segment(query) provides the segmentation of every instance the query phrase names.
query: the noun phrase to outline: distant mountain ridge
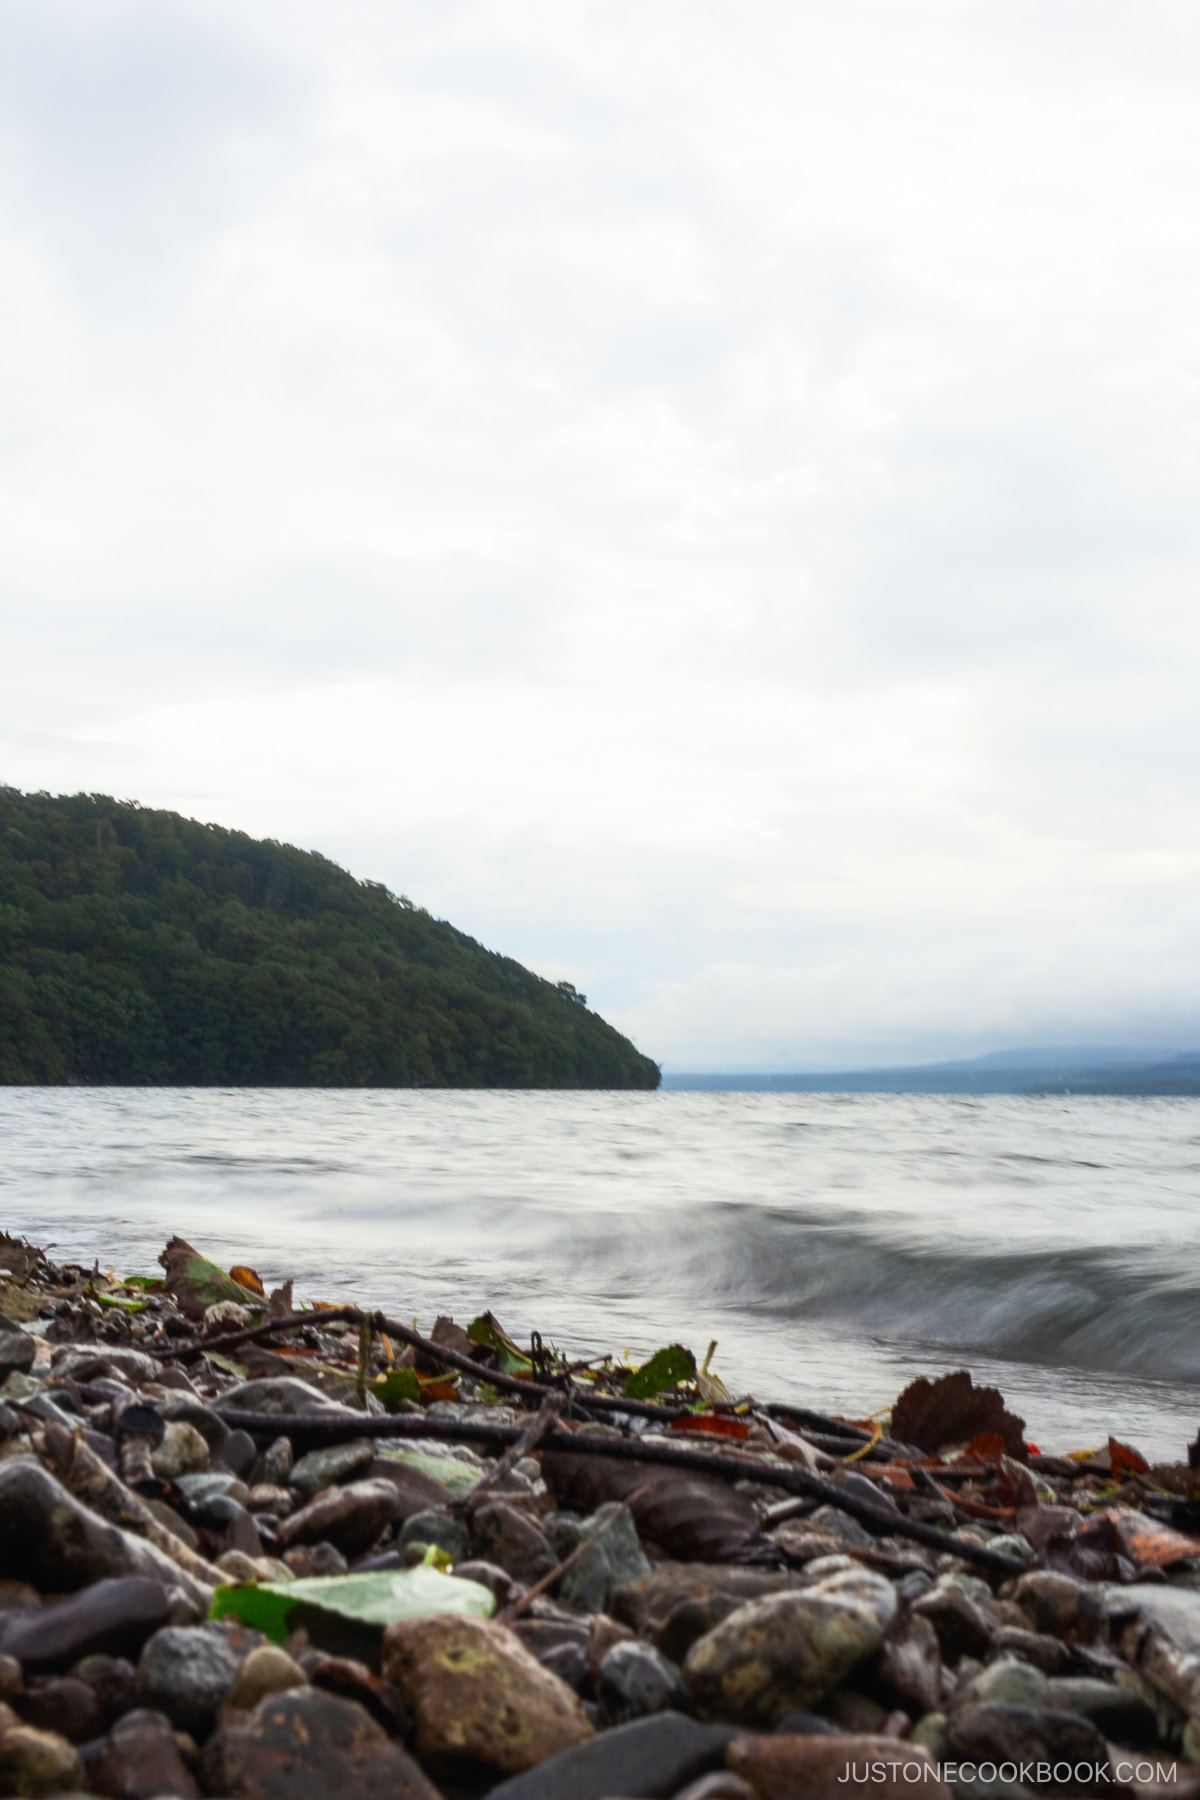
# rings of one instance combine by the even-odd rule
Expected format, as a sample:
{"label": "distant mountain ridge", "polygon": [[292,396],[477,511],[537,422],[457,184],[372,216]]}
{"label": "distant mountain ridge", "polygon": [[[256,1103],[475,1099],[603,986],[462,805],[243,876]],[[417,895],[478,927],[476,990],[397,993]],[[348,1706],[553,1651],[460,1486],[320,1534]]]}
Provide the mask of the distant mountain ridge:
{"label": "distant mountain ridge", "polygon": [[659,1067],[589,1008],[570,983],[551,983],[371,881],[362,882],[318,854],[99,795],[53,796],[0,787],[0,1084],[41,1084],[655,1088]]}
{"label": "distant mountain ridge", "polygon": [[965,1061],[851,1071],[733,1073],[669,1071],[663,1077],[663,1089],[676,1091],[978,1094],[1179,1096],[1200,1096],[1200,1051],[1164,1054],[1101,1049],[1062,1053],[1021,1050],[997,1052]]}

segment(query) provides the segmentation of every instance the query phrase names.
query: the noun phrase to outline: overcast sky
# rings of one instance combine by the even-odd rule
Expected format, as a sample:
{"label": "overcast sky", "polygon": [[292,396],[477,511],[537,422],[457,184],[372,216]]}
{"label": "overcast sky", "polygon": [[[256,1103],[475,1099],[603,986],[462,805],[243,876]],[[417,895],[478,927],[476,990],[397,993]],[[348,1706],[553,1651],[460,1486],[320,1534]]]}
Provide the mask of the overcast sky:
{"label": "overcast sky", "polygon": [[567,977],[668,1068],[798,1067],[935,1057],[1038,1042],[1200,1041],[1200,16],[1192,4],[1095,0],[419,0],[4,0],[0,24],[0,779],[22,788],[106,791],[320,849],[553,977]]}

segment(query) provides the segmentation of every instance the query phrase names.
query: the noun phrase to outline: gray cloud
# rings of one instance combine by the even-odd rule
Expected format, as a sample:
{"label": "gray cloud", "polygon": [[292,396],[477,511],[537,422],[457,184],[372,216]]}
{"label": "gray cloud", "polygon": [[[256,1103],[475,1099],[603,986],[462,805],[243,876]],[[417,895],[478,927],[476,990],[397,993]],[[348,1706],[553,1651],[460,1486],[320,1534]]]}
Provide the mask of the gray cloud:
{"label": "gray cloud", "polygon": [[990,12],[924,0],[765,7],[736,21],[713,1],[560,5],[454,0],[423,10],[312,0],[72,7],[41,0],[0,20],[0,595],[0,775],[23,786],[104,787],[322,848],[551,973],[568,975],[668,1062],[744,1064],[938,1054],[1048,1035],[1195,1037],[1199,996],[1186,973],[1197,867],[1196,619],[1200,229],[1193,109],[1198,40],[1182,7],[1060,3]]}

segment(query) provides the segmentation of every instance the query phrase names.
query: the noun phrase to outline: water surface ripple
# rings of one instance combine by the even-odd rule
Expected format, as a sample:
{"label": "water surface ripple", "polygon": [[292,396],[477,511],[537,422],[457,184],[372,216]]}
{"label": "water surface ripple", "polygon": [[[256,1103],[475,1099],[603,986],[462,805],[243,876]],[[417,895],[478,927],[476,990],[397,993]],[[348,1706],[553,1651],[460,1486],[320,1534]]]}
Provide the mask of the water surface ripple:
{"label": "water surface ripple", "polygon": [[1178,1456],[1200,1423],[1200,1100],[697,1093],[626,1094],[372,1091],[0,1089],[0,1222],[65,1255],[128,1271],[152,1269],[165,1238],[176,1231],[224,1261],[250,1261],[269,1283],[293,1275],[303,1295],[381,1304],[428,1323],[439,1309],[463,1318],[489,1304],[520,1332],[535,1326],[563,1347],[646,1350],[671,1339],[721,1345],[715,1362],[731,1385],[864,1413],[888,1402],[908,1377],[964,1364],[1001,1386],[1038,1441],[1062,1448],[1094,1442],[1113,1428],[1155,1454]]}

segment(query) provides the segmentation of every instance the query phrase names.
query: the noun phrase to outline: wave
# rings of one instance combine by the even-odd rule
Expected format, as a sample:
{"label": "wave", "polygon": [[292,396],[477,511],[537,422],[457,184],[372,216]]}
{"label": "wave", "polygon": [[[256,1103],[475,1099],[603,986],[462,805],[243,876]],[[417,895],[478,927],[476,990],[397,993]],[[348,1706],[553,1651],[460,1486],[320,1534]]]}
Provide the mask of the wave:
{"label": "wave", "polygon": [[623,1293],[652,1283],[660,1291],[701,1301],[716,1310],[769,1319],[776,1323],[818,1321],[879,1342],[1086,1370],[1200,1384],[1200,1269],[1191,1260],[1176,1267],[1152,1252],[1117,1247],[987,1248],[916,1241],[867,1221],[730,1204],[706,1207],[662,1226],[608,1218],[602,1231],[592,1225],[562,1234],[556,1258]]}

